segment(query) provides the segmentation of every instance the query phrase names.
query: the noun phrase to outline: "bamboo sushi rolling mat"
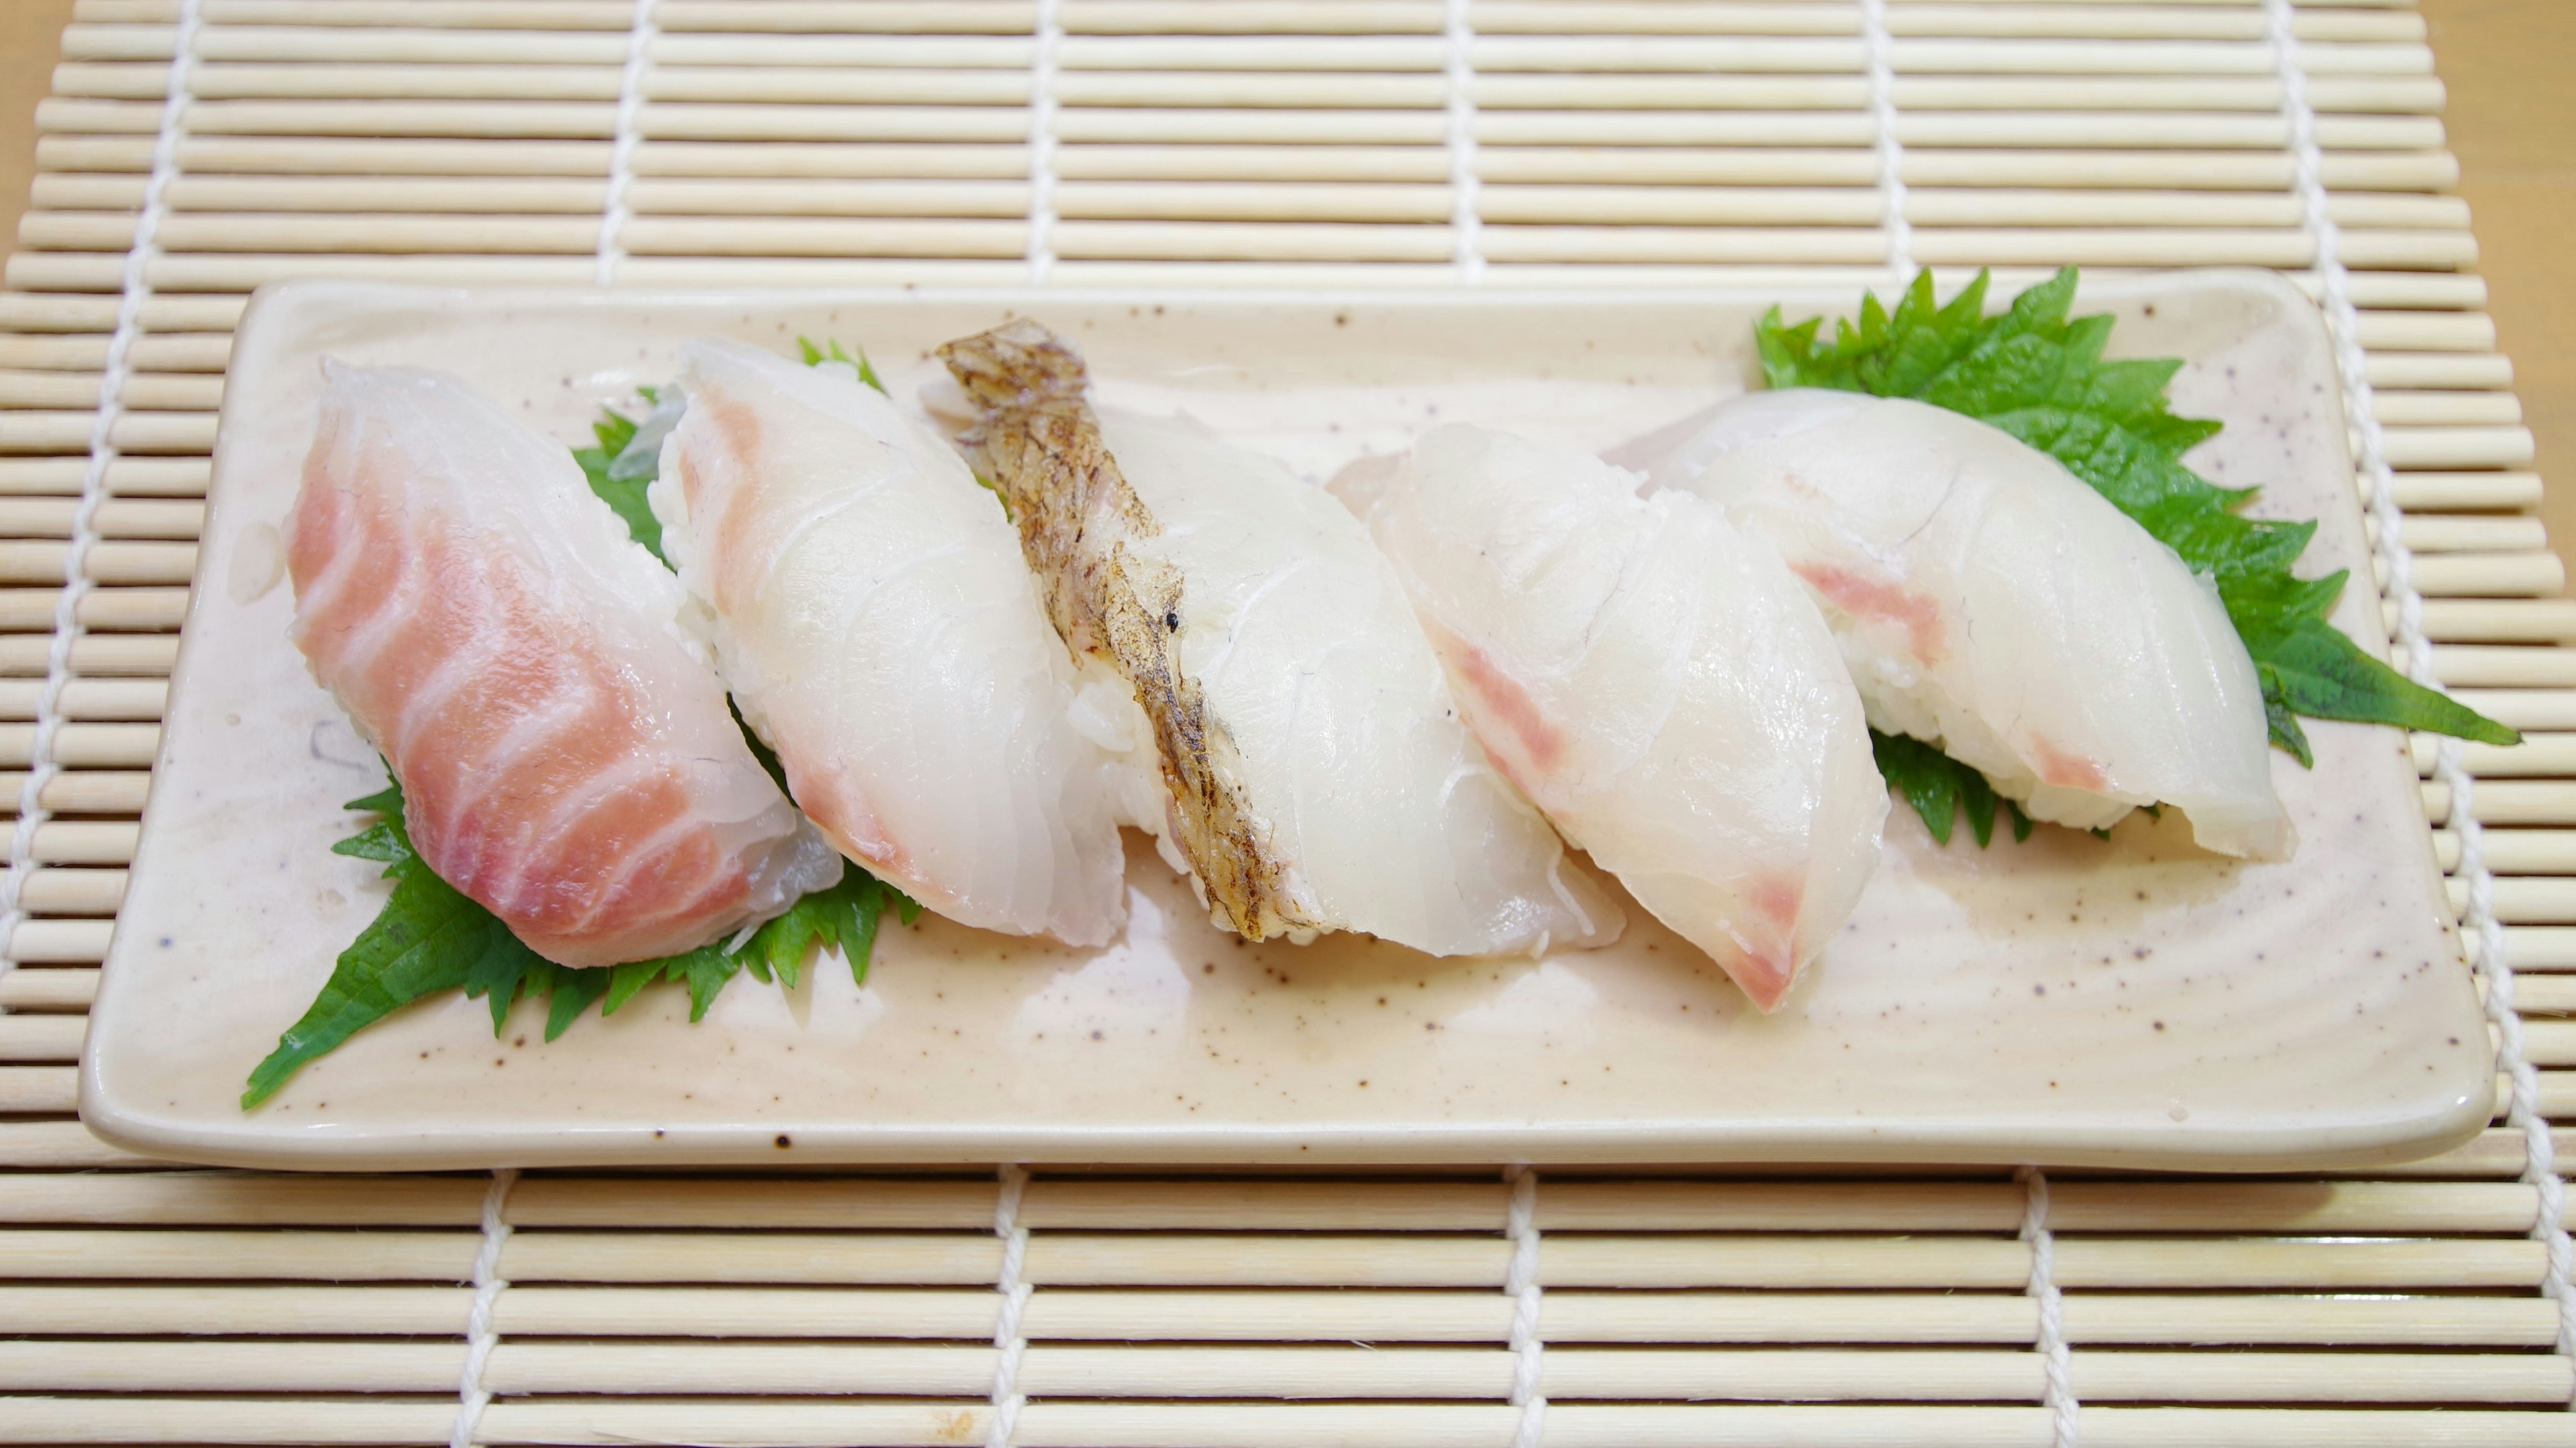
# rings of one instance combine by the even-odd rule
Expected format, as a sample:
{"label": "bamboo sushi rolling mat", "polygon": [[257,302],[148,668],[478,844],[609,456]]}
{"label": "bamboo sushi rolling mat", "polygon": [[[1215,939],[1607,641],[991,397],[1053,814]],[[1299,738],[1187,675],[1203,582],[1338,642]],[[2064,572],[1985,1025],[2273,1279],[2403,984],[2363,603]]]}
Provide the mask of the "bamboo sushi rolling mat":
{"label": "bamboo sushi rolling mat", "polygon": [[[2576,1445],[2569,1246],[2555,1162],[2576,1123],[2576,612],[2534,513],[2541,488],[2489,318],[2420,18],[2401,0],[1993,3],[1989,0],[1224,0],[80,0],[40,122],[40,172],[0,299],[0,745],[15,897],[0,930],[0,1442],[1632,1445]],[[133,846],[193,555],[230,329],[251,287],[286,276],[630,286],[885,283],[1884,284],[1917,263],[2017,284],[2065,261],[2100,270],[2241,263],[2282,268],[2325,304],[2346,358],[2348,406],[2400,658],[2530,735],[2514,750],[2417,742],[2427,807],[2490,992],[2507,1112],[2473,1145],[2429,1163],[2351,1175],[2233,1179],[1994,1171],[1207,1174],[1120,1171],[331,1177],[184,1170],[106,1149],[71,1117],[83,1019]]]}

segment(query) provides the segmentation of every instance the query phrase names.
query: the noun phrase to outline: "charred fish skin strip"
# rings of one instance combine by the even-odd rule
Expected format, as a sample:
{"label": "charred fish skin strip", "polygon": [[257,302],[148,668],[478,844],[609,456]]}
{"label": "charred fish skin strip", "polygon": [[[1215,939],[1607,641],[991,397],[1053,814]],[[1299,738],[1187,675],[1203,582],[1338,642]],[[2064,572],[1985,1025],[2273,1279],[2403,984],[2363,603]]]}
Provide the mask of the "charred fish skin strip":
{"label": "charred fish skin strip", "polygon": [[1267,833],[1223,763],[1231,748],[1221,724],[1210,719],[1201,689],[1181,668],[1177,639],[1186,610],[1182,573],[1168,562],[1143,556],[1133,545],[1161,533],[1155,517],[1126,480],[1102,439],[1100,422],[1086,401],[1087,368],[1076,350],[1035,322],[1021,319],[938,348],[938,355],[983,416],[973,437],[1012,516],[1052,619],[1071,652],[1101,655],[1128,681],[1152,729],[1168,802],[1168,828],[1217,924],[1253,941],[1326,926],[1298,905],[1288,866],[1268,847]]}

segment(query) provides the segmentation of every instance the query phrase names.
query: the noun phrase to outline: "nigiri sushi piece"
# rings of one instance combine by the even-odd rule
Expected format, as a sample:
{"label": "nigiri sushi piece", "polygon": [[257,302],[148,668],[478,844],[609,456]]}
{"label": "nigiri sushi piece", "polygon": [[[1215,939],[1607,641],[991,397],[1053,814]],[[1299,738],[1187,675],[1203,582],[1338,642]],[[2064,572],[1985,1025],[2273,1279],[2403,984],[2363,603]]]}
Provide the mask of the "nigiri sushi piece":
{"label": "nigiri sushi piece", "polygon": [[1220,926],[1253,940],[1355,930],[1438,955],[1492,954],[1607,942],[1625,925],[1608,895],[1569,862],[1550,827],[1488,763],[1458,718],[1440,667],[1395,578],[1356,520],[1323,490],[1189,422],[1091,412],[1081,358],[1036,323],[1020,322],[945,346],[941,354],[983,416],[977,436],[1066,645],[1113,668],[1142,712],[1159,794],[1159,826]]}
{"label": "nigiri sushi piece", "polygon": [[1822,389],[1783,389],[1736,398],[1613,455],[1647,472],[1654,487],[1693,492],[1770,539],[1825,610],[1876,727],[1930,741],[1982,773],[2034,818],[2086,829],[2110,825],[2137,806],[2162,803],[2181,810],[2201,847],[2229,855],[2281,859],[2294,849],[2294,831],[2272,785],[2266,716],[2255,668],[2212,583],[2056,460],[1985,422],[1921,402]]}
{"label": "nigiri sushi piece", "polygon": [[319,428],[283,533],[297,606],[290,634],[314,672],[388,761],[403,790],[405,823],[418,854],[440,877],[490,910],[542,957],[588,968],[682,953],[781,912],[805,892],[837,883],[843,865],[762,770],[730,715],[722,685],[680,628],[681,588],[590,490],[569,452],[443,373],[327,364]]}
{"label": "nigiri sushi piece", "polygon": [[1571,840],[1619,877],[1642,906],[1718,962],[1762,1011],[1773,1011],[1852,910],[1874,867],[1889,798],[1874,764],[1861,704],[1820,614],[1767,543],[1686,494],[1640,498],[1638,478],[1575,448],[1454,424],[1432,429],[1402,458],[1347,474],[1336,487],[1365,516],[1457,682],[1456,695],[1485,750]]}
{"label": "nigiri sushi piece", "polygon": [[648,495],[681,581],[707,612],[719,667],[752,729],[778,754],[793,796],[840,849],[941,915],[975,927],[1087,945],[1107,943],[1124,924],[1124,857],[1100,748],[1075,727],[1073,671],[1045,616],[1002,507],[946,442],[844,368],[811,368],[737,342],[710,340],[687,344],[680,384],[687,400]]}

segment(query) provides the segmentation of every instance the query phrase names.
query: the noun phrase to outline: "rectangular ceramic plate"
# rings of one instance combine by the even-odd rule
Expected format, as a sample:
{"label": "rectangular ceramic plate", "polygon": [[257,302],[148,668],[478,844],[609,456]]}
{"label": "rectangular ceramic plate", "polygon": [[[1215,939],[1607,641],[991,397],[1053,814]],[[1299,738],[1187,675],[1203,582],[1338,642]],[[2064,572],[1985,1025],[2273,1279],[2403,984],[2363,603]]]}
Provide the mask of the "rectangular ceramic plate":
{"label": "rectangular ceramic plate", "polygon": [[[328,851],[357,821],[339,805],[379,786],[379,765],[291,649],[278,533],[313,426],[319,357],[453,369],[554,436],[581,441],[597,407],[671,375],[684,337],[721,332],[785,350],[801,334],[865,345],[902,399],[935,374],[930,347],[1025,311],[1080,343],[1109,402],[1193,415],[1320,478],[1437,420],[1468,419],[1607,447],[1749,383],[1752,322],[1776,301],[1793,316],[1851,306],[1849,293],[1136,296],[1073,292],[681,295],[465,292],[306,283],[262,293],[234,346],[200,569],[129,894],[92,1019],[82,1110],[103,1136],[154,1154],[246,1165],[358,1168],[622,1162],[1970,1160],[2270,1169],[2395,1160],[2459,1142],[2489,1117],[2492,1066],[2401,737],[2391,729],[2313,725],[2317,768],[2272,760],[2302,844],[2291,862],[2248,866],[2195,851],[2179,821],[2132,818],[2108,840],[2045,827],[2026,845],[1936,847],[1907,810],[1891,814],[1885,858],[1855,917],[1777,1016],[1759,1017],[1712,965],[1640,912],[1615,948],[1534,959],[1438,960],[1354,937],[1252,947],[1213,931],[1148,849],[1131,852],[1132,927],[1109,949],[1072,950],[924,921],[886,934],[865,988],[828,960],[794,993],[738,979],[697,1026],[672,988],[541,1044],[541,1008],[522,1004],[496,1040],[485,1004],[448,995],[369,1028],[252,1113],[236,1104],[244,1076],[303,1009],[385,893],[374,865]],[[2263,485],[2262,513],[2323,519],[2304,568],[2371,578],[2327,342],[2308,303],[2271,275],[2210,273],[2093,286],[2084,304],[2117,312],[2116,351],[2185,357],[2176,405],[2228,425],[2196,458],[2221,483]],[[2383,641],[2368,591],[2349,590],[2338,622],[2374,647]]]}

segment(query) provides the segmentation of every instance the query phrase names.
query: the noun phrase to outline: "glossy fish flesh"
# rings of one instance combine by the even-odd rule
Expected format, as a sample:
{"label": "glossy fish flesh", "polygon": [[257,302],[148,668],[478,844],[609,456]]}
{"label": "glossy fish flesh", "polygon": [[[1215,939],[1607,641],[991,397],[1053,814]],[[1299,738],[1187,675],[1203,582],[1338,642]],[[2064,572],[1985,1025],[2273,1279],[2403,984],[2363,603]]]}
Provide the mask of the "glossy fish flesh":
{"label": "glossy fish flesh", "polygon": [[1392,573],[1356,520],[1329,495],[1265,456],[1232,445],[1190,422],[1091,412],[1081,358],[1041,327],[1022,321],[945,347],[942,356],[983,415],[977,435],[1065,641],[1126,680],[1149,739],[1163,832],[1221,925],[1253,939],[1355,929],[1441,956],[1544,951],[1550,944],[1604,944],[1624,926],[1616,905],[1571,863],[1546,823],[1488,763],[1458,718],[1439,664]]}
{"label": "glossy fish flesh", "polygon": [[284,534],[297,605],[291,637],[403,784],[408,832],[425,863],[551,961],[584,968],[683,953],[779,912],[805,892],[835,883],[842,865],[756,762],[729,713],[722,685],[679,628],[681,588],[590,490],[564,445],[529,429],[447,373],[328,364],[319,427]]}
{"label": "glossy fish flesh", "polygon": [[2107,826],[2138,806],[2163,802],[2183,811],[2201,847],[2232,855],[2281,859],[2295,848],[2294,831],[2273,788],[2266,716],[2256,671],[2211,582],[2053,458],[1984,422],[1924,403],[1821,389],[1783,389],[1738,397],[1613,455],[1647,472],[1654,486],[1702,496],[1772,541],[1824,609],[1877,728],[1928,740],[1981,771],[2034,818],[2084,828]]}
{"label": "glossy fish flesh", "polygon": [[1365,517],[1447,664],[1466,715],[1490,757],[1597,863],[1615,873],[1643,906],[1722,965],[1760,1009],[1772,1011],[1852,910],[1875,865],[1888,798],[1872,758],[1861,706],[1820,615],[1766,541],[1686,494],[1640,499],[1637,478],[1577,449],[1456,424],[1431,430],[1402,459],[1348,472],[1336,487]]}
{"label": "glossy fish flesh", "polygon": [[806,367],[744,344],[709,339],[687,345],[681,385],[688,405],[667,441],[650,496],[670,557],[709,625],[719,667],[752,727],[780,758],[793,796],[839,848],[945,917],[978,927],[1092,946],[1112,939],[1124,923],[1123,855],[1103,751],[1074,726],[1074,670],[1048,624],[1004,509],[947,443],[843,367]]}

